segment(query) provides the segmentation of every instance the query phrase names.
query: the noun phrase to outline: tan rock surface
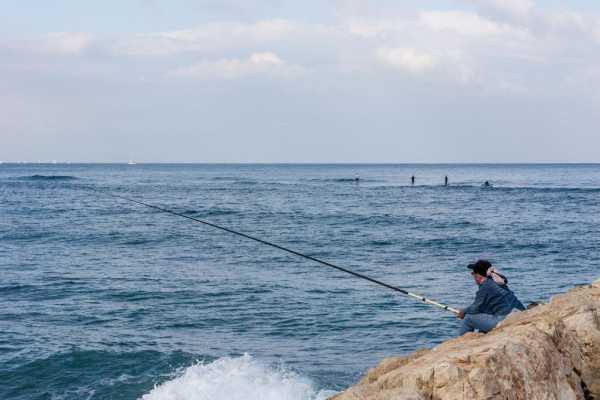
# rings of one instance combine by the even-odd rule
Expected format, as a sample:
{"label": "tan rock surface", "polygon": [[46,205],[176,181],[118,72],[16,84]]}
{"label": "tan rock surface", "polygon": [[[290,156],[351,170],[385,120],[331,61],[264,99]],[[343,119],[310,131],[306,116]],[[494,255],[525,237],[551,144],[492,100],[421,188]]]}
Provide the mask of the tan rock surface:
{"label": "tan rock surface", "polygon": [[337,400],[410,400],[495,399],[518,400],[580,400],[600,399],[600,279],[590,286],[580,287],[553,298],[550,303],[527,311],[511,315],[489,334],[470,333],[442,344],[430,350],[420,350],[408,356],[385,359],[375,368],[370,370],[360,383],[333,398]]}

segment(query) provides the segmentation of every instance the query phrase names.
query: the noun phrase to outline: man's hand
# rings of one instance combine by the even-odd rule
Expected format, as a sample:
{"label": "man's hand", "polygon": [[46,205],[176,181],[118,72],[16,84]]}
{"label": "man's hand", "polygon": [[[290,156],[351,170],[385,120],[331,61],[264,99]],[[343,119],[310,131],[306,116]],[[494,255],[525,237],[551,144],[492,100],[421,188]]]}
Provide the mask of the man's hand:
{"label": "man's hand", "polygon": [[459,311],[457,315],[457,318],[462,319],[464,319],[465,313],[464,309],[459,309]]}

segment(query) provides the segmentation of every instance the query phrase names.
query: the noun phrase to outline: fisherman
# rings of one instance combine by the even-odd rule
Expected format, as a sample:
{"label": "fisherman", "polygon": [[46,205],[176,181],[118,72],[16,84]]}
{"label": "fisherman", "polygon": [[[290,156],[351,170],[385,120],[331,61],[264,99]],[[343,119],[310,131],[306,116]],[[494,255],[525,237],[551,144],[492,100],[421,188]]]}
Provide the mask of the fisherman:
{"label": "fisherman", "polygon": [[[465,309],[460,309],[457,317],[462,320],[460,331],[460,335],[477,330],[482,333],[486,333],[490,331],[509,314],[514,310],[525,310],[524,306],[507,286],[508,280],[502,275],[495,271],[489,261],[485,260],[478,260],[476,263],[468,265],[475,283],[479,286],[474,303]],[[504,282],[504,284],[497,283],[494,274],[499,275],[498,282]]]}

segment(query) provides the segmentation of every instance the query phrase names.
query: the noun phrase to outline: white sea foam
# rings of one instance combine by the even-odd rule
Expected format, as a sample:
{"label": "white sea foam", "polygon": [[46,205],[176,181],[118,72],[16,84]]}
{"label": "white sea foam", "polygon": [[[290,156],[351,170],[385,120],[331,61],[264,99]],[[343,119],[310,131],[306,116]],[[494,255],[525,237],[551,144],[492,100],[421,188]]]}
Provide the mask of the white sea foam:
{"label": "white sea foam", "polygon": [[161,384],[148,393],[142,396],[142,400],[323,400],[336,393],[332,391],[316,390],[310,380],[284,368],[275,368],[264,365],[248,355],[236,358],[222,358],[207,364],[201,363],[188,367],[179,377]]}

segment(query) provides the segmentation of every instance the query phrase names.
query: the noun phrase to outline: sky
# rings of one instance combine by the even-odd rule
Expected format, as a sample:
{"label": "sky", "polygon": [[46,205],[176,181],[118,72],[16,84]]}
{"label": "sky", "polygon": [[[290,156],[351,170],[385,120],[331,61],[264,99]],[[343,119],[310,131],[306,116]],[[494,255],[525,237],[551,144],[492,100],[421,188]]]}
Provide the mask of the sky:
{"label": "sky", "polygon": [[137,162],[433,163],[449,162],[600,162],[600,2],[593,0],[377,0],[261,0],[135,0],[88,2],[77,0],[0,0],[0,161]]}

